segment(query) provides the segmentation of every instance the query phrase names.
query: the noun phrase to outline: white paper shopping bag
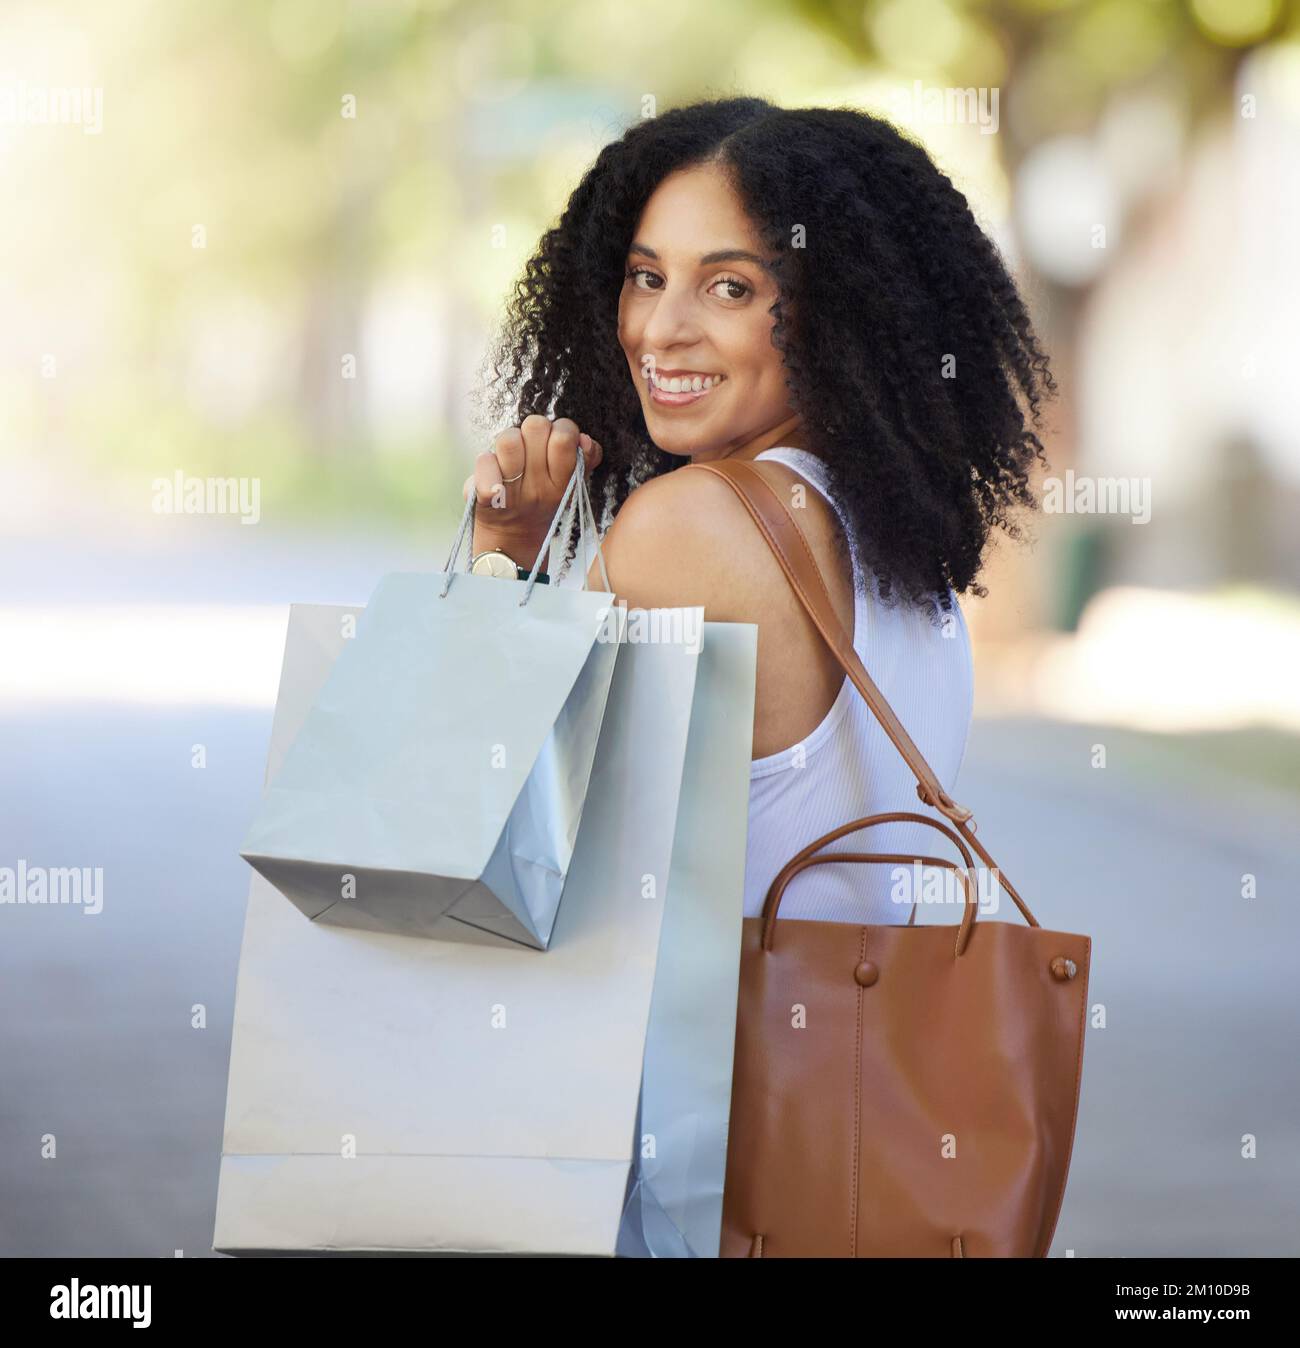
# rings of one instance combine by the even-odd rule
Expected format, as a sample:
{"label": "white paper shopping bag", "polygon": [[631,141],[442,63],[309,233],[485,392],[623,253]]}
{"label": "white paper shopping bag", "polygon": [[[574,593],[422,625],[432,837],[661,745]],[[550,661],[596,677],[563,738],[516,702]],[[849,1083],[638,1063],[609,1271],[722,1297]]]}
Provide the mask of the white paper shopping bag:
{"label": "white paper shopping bag", "polygon": [[[430,940],[308,922],[259,876],[252,880],[239,972],[214,1247],[224,1251],[460,1251],[613,1254],[634,1158],[637,1103],[698,660],[686,642],[625,645],[619,653],[565,894],[547,951],[531,950],[508,938]],[[293,606],[268,773],[275,767],[341,646],[338,607]],[[695,608],[682,630],[698,630],[703,611]]]}

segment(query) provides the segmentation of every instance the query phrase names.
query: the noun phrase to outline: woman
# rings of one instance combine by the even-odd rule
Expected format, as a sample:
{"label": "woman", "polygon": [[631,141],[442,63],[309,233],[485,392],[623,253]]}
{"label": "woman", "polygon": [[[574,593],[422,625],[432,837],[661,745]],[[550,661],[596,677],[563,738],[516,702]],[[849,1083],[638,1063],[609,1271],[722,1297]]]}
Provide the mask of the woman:
{"label": "woman", "polygon": [[[1033,428],[1054,383],[1014,284],[959,193],[921,150],[884,122],[854,110],[783,110],[756,98],[699,103],[639,124],[603,149],[527,266],[498,349],[488,405],[514,422],[478,460],[464,490],[478,492],[473,549],[478,568],[491,569],[493,552],[528,567],[538,554],[582,444],[595,502],[614,518],[602,542],[611,588],[631,607],[703,605],[707,620],[758,624],[758,658],[744,915],[757,916],[776,871],[804,844],[853,818],[917,806],[914,778],[813,626],[740,500],[713,474],[672,472],[683,464],[750,459],[796,513],[856,651],[948,791],[954,790],[970,724],[973,686],[968,634],[955,596],[987,593],[976,581],[991,528],[1020,537],[1010,511],[1033,503],[1028,473],[1043,449]],[[907,922],[915,896],[892,885],[887,867],[817,866],[799,876],[783,901],[782,916],[868,923]],[[918,825],[892,823],[873,830],[873,851],[932,852],[934,834]],[[862,849],[852,834],[833,846]]]}

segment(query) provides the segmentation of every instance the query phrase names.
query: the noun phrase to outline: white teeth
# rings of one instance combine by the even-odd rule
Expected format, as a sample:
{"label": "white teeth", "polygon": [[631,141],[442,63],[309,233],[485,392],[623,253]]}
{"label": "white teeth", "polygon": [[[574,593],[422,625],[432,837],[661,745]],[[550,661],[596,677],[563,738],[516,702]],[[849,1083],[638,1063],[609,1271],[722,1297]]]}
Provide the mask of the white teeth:
{"label": "white teeth", "polygon": [[653,373],[649,376],[653,385],[662,391],[674,393],[707,391],[722,382],[725,376],[706,376],[694,375],[666,377]]}

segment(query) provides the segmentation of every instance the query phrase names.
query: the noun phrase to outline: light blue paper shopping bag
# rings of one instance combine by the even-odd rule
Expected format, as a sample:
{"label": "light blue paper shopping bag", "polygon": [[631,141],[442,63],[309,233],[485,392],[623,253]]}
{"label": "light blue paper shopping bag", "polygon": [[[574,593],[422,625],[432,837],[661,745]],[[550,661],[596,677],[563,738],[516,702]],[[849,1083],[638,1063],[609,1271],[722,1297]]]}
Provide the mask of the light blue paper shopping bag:
{"label": "light blue paper shopping bag", "polygon": [[[377,586],[301,725],[240,849],[245,859],[313,921],[409,935],[465,938],[481,932],[544,950],[550,941],[584,806],[619,645],[608,593],[456,572],[455,560],[474,513],[472,496],[443,573],[387,575]],[[588,508],[581,454],[551,531],[571,499]]]}
{"label": "light blue paper shopping bag", "polygon": [[730,1111],[742,925],[758,632],[754,624],[704,623],[643,1065],[643,1082],[635,1134],[637,1164],[628,1188],[617,1253],[626,1257],[718,1257]]}

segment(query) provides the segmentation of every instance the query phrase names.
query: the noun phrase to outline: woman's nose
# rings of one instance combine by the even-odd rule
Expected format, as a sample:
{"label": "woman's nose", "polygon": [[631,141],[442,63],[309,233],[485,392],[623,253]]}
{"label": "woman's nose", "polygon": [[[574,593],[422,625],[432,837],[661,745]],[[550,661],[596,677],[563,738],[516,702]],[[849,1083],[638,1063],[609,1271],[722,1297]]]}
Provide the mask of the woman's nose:
{"label": "woman's nose", "polygon": [[662,350],[694,340],[697,333],[698,320],[693,299],[689,293],[666,289],[655,301],[644,331],[644,341],[648,348]]}

